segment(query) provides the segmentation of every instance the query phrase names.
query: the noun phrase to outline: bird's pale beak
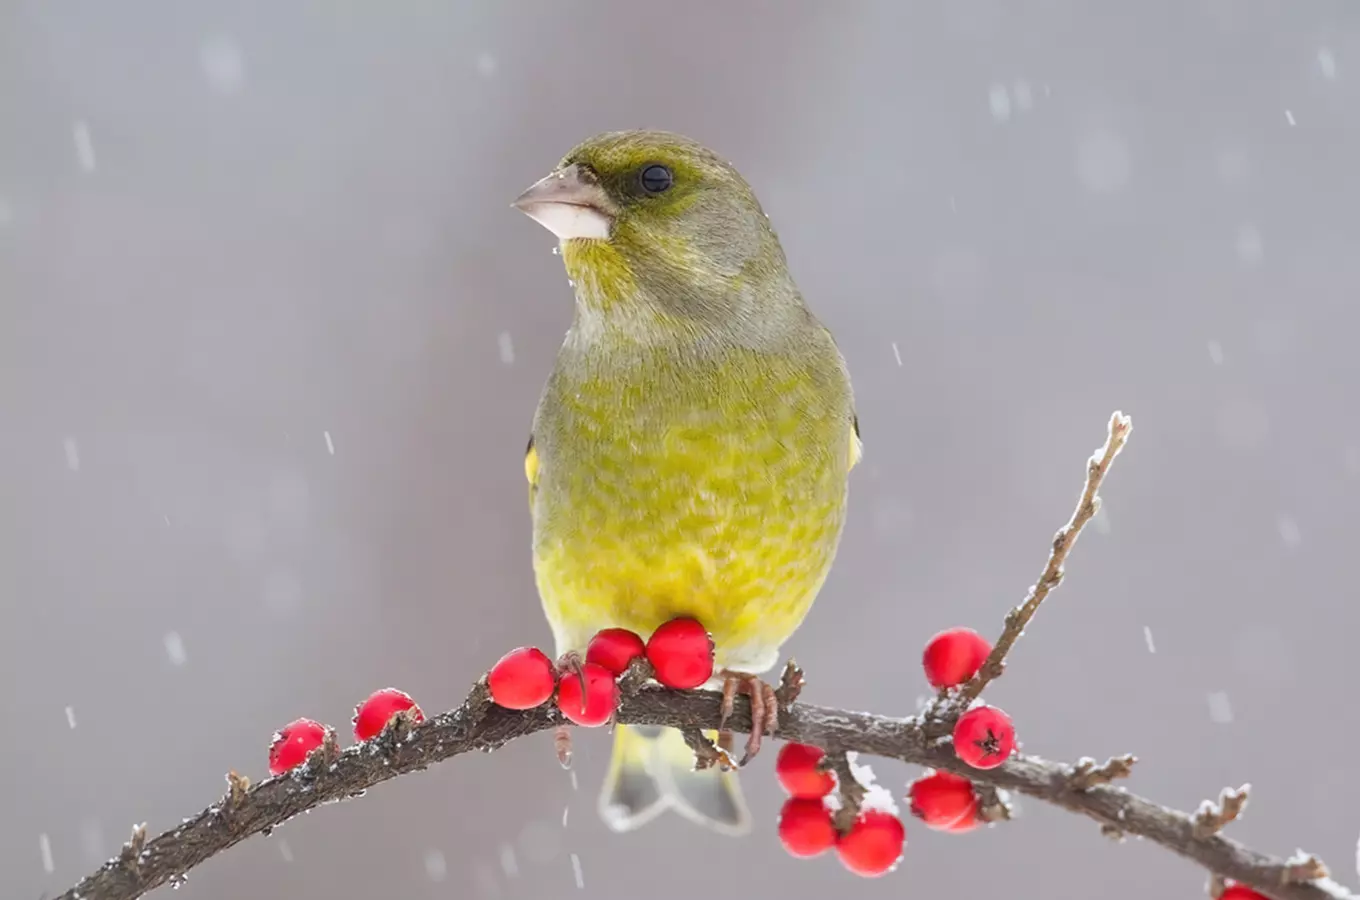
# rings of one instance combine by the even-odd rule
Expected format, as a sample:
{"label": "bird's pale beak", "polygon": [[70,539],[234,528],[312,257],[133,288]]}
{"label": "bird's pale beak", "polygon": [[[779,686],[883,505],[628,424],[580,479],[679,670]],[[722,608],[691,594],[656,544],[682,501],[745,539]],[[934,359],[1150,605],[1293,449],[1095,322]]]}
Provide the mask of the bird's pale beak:
{"label": "bird's pale beak", "polygon": [[613,205],[592,174],[572,163],[556,171],[534,184],[513,201],[512,205],[528,215],[563,241],[571,239],[608,239],[613,221]]}

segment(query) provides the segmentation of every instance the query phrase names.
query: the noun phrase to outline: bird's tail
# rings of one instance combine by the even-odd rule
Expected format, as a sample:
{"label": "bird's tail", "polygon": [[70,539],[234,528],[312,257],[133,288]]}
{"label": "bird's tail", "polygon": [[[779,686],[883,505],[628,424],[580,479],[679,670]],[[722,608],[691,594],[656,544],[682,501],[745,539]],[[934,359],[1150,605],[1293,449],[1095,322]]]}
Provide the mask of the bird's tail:
{"label": "bird's tail", "polygon": [[694,753],[678,730],[653,726],[620,726],[616,727],[610,767],[599,797],[599,814],[611,829],[622,832],[641,827],[667,809],[672,809],[684,817],[720,833],[732,835],[745,834],[750,828],[750,818],[735,772],[724,772],[716,768],[696,770]]}

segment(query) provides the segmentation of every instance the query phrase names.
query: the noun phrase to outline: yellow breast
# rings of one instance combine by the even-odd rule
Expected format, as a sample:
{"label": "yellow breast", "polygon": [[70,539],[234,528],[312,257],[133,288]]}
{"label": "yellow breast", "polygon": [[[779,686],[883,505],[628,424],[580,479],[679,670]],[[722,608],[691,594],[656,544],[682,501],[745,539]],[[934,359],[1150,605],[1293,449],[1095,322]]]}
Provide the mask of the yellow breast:
{"label": "yellow breast", "polygon": [[663,354],[630,361],[628,373],[573,372],[560,366],[544,394],[526,463],[534,521],[534,562],[540,593],[561,652],[581,648],[602,627],[626,627],[645,636],[668,619],[685,615],[700,619],[714,635],[719,665],[759,673],[774,664],[780,646],[801,623],[830,568],[844,520],[847,474],[859,451],[847,386],[794,360],[736,351],[721,359],[678,362]]}

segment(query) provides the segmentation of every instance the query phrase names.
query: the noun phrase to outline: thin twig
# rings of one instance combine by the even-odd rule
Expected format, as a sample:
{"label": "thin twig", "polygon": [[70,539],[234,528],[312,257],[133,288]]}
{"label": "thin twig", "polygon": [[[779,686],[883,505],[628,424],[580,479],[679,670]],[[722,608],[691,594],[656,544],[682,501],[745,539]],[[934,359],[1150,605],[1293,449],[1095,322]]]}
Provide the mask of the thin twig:
{"label": "thin twig", "polygon": [[849,833],[860,813],[867,790],[855,775],[847,751],[840,750],[833,752],[828,752],[822,764],[836,775],[838,807],[833,815],[833,822],[839,834],[844,835]]}
{"label": "thin twig", "polygon": [[1221,791],[1217,802],[1206,800],[1201,803],[1193,816],[1195,837],[1203,838],[1218,833],[1224,826],[1240,817],[1247,805],[1250,789],[1250,784],[1243,784],[1239,789],[1226,788]]}
{"label": "thin twig", "polygon": [[948,689],[942,693],[936,708],[943,711],[947,705],[952,706],[952,716],[942,717],[947,721],[961,713],[980,696],[989,683],[999,677],[1004,671],[1006,658],[1049,593],[1060,584],[1064,574],[1063,565],[1081,531],[1099,509],[1098,491],[1113,461],[1127,441],[1132,429],[1131,419],[1120,412],[1115,412],[1110,420],[1106,442],[1088,461],[1085,485],[1072,517],[1055,535],[1048,560],[1037,582],[1030,588],[1025,600],[1006,615],[1003,631],[985,662],[973,678],[956,690]]}
{"label": "thin twig", "polygon": [[693,726],[680,729],[686,743],[695,753],[695,767],[700,770],[717,767],[725,771],[730,771],[738,768],[737,762],[726,748],[720,746],[708,738],[699,727]]}
{"label": "thin twig", "polygon": [[781,710],[786,709],[797,700],[806,684],[804,670],[791,657],[787,662],[781,676],[780,685],[775,691],[775,695]]}
{"label": "thin twig", "polygon": [[1008,821],[1013,818],[1016,810],[1008,792],[989,784],[974,783],[974,792],[978,799],[978,819],[985,823]]}
{"label": "thin twig", "polygon": [[1087,757],[1080,759],[1072,768],[1068,786],[1074,791],[1084,791],[1097,784],[1107,784],[1117,779],[1129,777],[1137,760],[1131,753],[1111,758],[1104,763],[1098,765],[1094,759]]}

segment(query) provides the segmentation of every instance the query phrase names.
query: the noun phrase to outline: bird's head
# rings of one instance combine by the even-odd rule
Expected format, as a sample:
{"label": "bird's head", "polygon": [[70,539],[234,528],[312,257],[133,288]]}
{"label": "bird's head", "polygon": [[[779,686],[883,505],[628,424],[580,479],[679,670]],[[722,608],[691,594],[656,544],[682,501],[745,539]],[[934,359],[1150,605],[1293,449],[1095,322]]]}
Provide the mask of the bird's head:
{"label": "bird's head", "polygon": [[513,204],[558,237],[569,276],[574,280],[581,304],[630,315],[648,310],[684,320],[729,320],[777,304],[798,303],[777,237],[749,185],[731,165],[700,144],[679,135],[655,130],[602,133],[585,141],[568,153],[551,173],[524,192]]}

